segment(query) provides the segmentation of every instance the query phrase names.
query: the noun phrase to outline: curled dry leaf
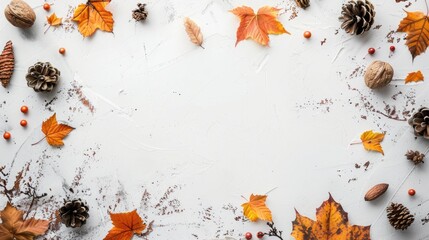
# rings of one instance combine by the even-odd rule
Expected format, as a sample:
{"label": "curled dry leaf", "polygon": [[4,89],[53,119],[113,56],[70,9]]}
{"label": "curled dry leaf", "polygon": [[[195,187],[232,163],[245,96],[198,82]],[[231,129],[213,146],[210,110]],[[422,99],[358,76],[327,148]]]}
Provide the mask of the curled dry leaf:
{"label": "curled dry leaf", "polygon": [[[74,128],[64,124],[59,124],[56,119],[56,113],[54,113],[51,117],[42,123],[42,131],[45,135],[44,139],[46,138],[47,142],[52,146],[60,146],[64,145],[63,139],[71,132]],[[38,143],[43,140],[43,139],[38,142],[33,144],[34,145]]]}
{"label": "curled dry leaf", "polygon": [[296,209],[296,218],[293,222],[293,229],[291,235],[297,240],[319,240],[323,239],[328,240],[349,240],[353,239],[360,240],[370,240],[370,226],[350,225],[348,219],[348,213],[343,210],[342,206],[333,199],[331,195],[329,195],[329,199],[323,202],[321,206],[316,209],[316,221],[301,215]]}
{"label": "curled dry leaf", "polygon": [[47,23],[51,26],[58,26],[62,24],[62,18],[58,18],[54,12],[53,14],[48,17],[47,18]]}
{"label": "curled dry leaf", "polygon": [[133,235],[136,234],[141,235],[146,226],[141,218],[138,214],[136,210],[131,212],[121,213],[110,213],[111,221],[112,219],[113,228],[109,231],[107,236],[102,240],[128,240],[132,239]]}
{"label": "curled dry leaf", "polygon": [[403,32],[407,33],[406,40],[407,38],[406,44],[408,47],[413,59],[417,56],[425,52],[429,44],[429,16],[428,16],[422,12],[417,11],[415,12],[409,12],[405,11],[407,15],[400,23],[397,32]]}
{"label": "curled dry leaf", "polygon": [[88,0],[86,4],[81,4],[75,9],[74,14],[72,20],[78,22],[78,29],[81,34],[85,37],[93,35],[97,29],[108,32],[112,32],[114,22],[112,13],[105,9],[111,0]]}
{"label": "curled dry leaf", "polygon": [[424,77],[421,71],[420,70],[416,72],[412,72],[408,74],[405,80],[405,82],[406,84],[411,82],[415,82],[424,81]]}
{"label": "curled dry leaf", "polygon": [[237,38],[236,45],[241,41],[249,38],[254,40],[260,44],[265,46],[268,45],[270,39],[269,38],[268,34],[275,34],[277,35],[285,33],[290,34],[284,29],[283,25],[276,19],[280,10],[276,8],[267,6],[261,7],[258,11],[256,15],[251,7],[243,6],[231,10],[232,13],[239,17],[241,21],[238,29],[237,30]]}
{"label": "curled dry leaf", "polygon": [[203,48],[202,46],[203,40],[203,36],[201,32],[200,28],[194,21],[187,17],[184,22],[185,28],[186,31],[192,43],[193,43]]}
{"label": "curled dry leaf", "polygon": [[384,133],[380,133],[374,132],[371,130],[370,131],[366,131],[363,133],[362,134],[360,138],[362,142],[356,143],[351,143],[354,144],[358,144],[362,143],[365,149],[369,151],[376,151],[382,153],[384,156],[384,152],[381,145],[380,146],[381,141],[383,141],[385,135]]}
{"label": "curled dry leaf", "polygon": [[241,205],[243,208],[243,212],[246,217],[251,221],[256,221],[259,219],[267,221],[272,221],[272,215],[270,210],[266,205],[266,200],[267,196],[265,195],[255,195],[251,194],[249,201]]}
{"label": "curled dry leaf", "polygon": [[0,213],[1,222],[0,227],[0,240],[11,240],[15,239],[24,240],[32,240],[38,236],[44,235],[48,229],[50,221],[46,220],[40,220],[33,218],[23,220],[24,212],[19,210],[13,206],[8,202],[6,206]]}

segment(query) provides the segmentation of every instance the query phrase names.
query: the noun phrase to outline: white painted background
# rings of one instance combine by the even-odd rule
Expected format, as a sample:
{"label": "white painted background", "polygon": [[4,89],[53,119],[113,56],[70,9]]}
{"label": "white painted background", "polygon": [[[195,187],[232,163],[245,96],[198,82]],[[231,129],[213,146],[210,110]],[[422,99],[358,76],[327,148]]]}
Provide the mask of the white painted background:
{"label": "white painted background", "polygon": [[[9,89],[0,88],[0,130],[11,131],[12,141],[0,141],[1,162],[14,175],[29,163],[25,178],[50,196],[39,203],[36,216],[49,217],[60,205],[63,198],[82,198],[89,203],[91,216],[87,225],[79,230],[61,228],[47,234],[51,239],[102,239],[111,227],[108,211],[129,211],[136,209],[147,221],[155,220],[155,228],[149,239],[211,239],[230,235],[238,239],[245,232],[268,231],[264,223],[255,224],[233,219],[241,215],[240,204],[252,193],[263,194],[271,190],[267,203],[273,212],[277,227],[284,231],[287,239],[295,216],[294,208],[314,219],[316,208],[331,194],[348,211],[351,224],[372,225],[371,236],[376,240],[429,239],[429,224],[422,225],[421,220],[429,213],[428,170],[426,165],[415,168],[403,156],[408,149],[427,151],[429,142],[415,138],[407,122],[392,120],[363,106],[367,102],[384,114],[385,104],[395,106],[401,119],[403,110],[415,110],[427,104],[428,83],[405,85],[399,80],[380,91],[370,91],[363,82],[363,69],[373,60],[384,60],[393,64],[396,79],[404,79],[408,72],[419,70],[429,76],[428,54],[417,57],[413,63],[401,34],[394,34],[397,51],[390,56],[387,34],[396,29],[408,2],[373,0],[377,13],[374,26],[382,25],[363,36],[350,36],[340,29],[338,19],[343,1],[311,0],[311,7],[306,10],[296,9],[298,17],[289,19],[296,4],[292,1],[176,0],[148,1],[149,19],[144,23],[135,23],[130,15],[137,1],[113,1],[108,8],[115,17],[114,34],[98,32],[91,38],[83,39],[77,29],[51,28],[44,34],[47,13],[41,7],[43,1],[28,1],[36,10],[37,20],[31,31],[22,31],[10,25],[4,17],[0,16],[0,45],[11,39],[15,46],[16,70]],[[262,47],[252,41],[243,41],[235,48],[235,33],[240,21],[229,10],[242,5],[248,5],[255,9],[267,5],[282,8],[280,20],[291,34],[271,37],[270,47]],[[28,67],[38,61],[49,61],[62,71],[61,82],[54,93],[48,94],[37,93],[26,86],[25,74]],[[30,146],[43,137],[40,124],[55,112],[58,118],[77,128],[65,140],[65,146],[59,149],[48,146],[46,142]],[[416,222],[405,232],[394,231],[386,219],[385,208],[390,201],[403,203],[416,215]],[[382,145],[386,156],[365,151],[361,145],[349,146],[350,142],[358,141],[361,133],[369,129],[388,132]],[[200,25],[205,38],[204,50],[190,43],[183,27],[183,19],[188,16]],[[380,200],[370,203],[364,201],[363,196],[370,186],[381,182],[390,183],[390,189]],[[80,0],[54,1],[51,11],[63,18]],[[96,107],[93,114],[82,104],[73,88],[81,85],[84,96]],[[406,9],[425,11],[424,1],[419,0]],[[21,114],[19,109],[24,103],[31,109],[27,117]],[[314,33],[310,41],[301,37],[305,29]],[[157,205],[167,189],[174,189],[166,200]],[[24,117],[30,124],[24,130],[18,123]],[[408,188],[416,188],[417,194],[413,198],[407,195]],[[367,56],[369,46],[378,49],[374,56]],[[65,57],[57,53],[60,46],[68,49]],[[28,204],[28,199],[18,197],[15,204]],[[368,169],[354,167],[370,161]],[[141,201],[145,191],[151,194],[147,201]],[[163,215],[159,213],[164,209],[175,213]],[[1,1],[0,9],[4,9],[8,1]],[[0,201],[2,207],[7,200],[2,197]],[[228,205],[238,208],[235,213]]]}

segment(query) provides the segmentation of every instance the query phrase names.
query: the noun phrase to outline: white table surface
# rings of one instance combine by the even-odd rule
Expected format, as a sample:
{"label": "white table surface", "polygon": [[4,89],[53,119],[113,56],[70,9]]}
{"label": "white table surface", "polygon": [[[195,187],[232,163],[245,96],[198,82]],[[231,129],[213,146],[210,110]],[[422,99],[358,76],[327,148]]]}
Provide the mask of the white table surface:
{"label": "white table surface", "polygon": [[[427,82],[406,85],[400,80],[379,91],[370,90],[364,84],[363,73],[366,66],[374,60],[388,61],[395,68],[395,78],[404,79],[408,72],[420,70],[429,77],[428,53],[419,56],[413,61],[401,34],[392,34],[396,52],[390,53],[389,32],[394,31],[405,14],[403,10],[426,12],[423,0],[401,2],[373,0],[376,10],[375,29],[362,36],[350,36],[340,29],[338,19],[343,1],[311,0],[311,7],[306,10],[296,9],[294,1],[174,0],[148,0],[149,19],[144,23],[137,23],[130,17],[137,1],[112,1],[108,8],[115,17],[114,34],[98,31],[93,37],[84,39],[70,22],[57,29],[51,28],[44,34],[47,13],[41,7],[43,1],[27,1],[36,11],[37,21],[30,31],[18,30],[0,16],[0,45],[11,39],[15,46],[16,68],[9,89],[0,88],[0,130],[12,132],[12,139],[8,142],[0,140],[0,162],[13,176],[24,168],[24,178],[49,196],[38,204],[37,217],[49,217],[61,204],[63,198],[81,198],[88,202],[91,216],[86,226],[77,231],[63,226],[46,234],[47,239],[102,239],[111,227],[108,211],[118,212],[136,209],[146,221],[155,220],[154,230],[148,239],[205,239],[224,238],[225,234],[239,239],[244,232],[267,231],[266,224],[245,222],[240,219],[242,196],[269,193],[267,204],[271,209],[277,226],[288,238],[295,215],[294,208],[304,215],[315,219],[315,210],[331,193],[349,214],[350,224],[371,225],[372,240],[429,239],[429,224],[423,225],[421,221],[429,213],[428,192],[429,171],[427,163],[414,169],[404,156],[407,149],[428,151],[428,141],[415,139],[411,128],[404,120],[404,115],[428,104],[428,86]],[[252,41],[244,41],[235,46],[235,36],[239,21],[229,10],[245,4],[255,9],[265,5],[283,8],[279,19],[292,35],[271,36],[270,47],[263,47]],[[61,84],[50,94],[37,93],[26,86],[25,75],[28,67],[38,61],[48,61],[61,70]],[[35,146],[30,145],[42,138],[41,123],[56,111],[57,119],[77,128],[65,140],[65,147],[54,148],[43,142]],[[417,220],[406,232],[395,231],[388,222],[384,209],[390,201],[399,202],[409,207]],[[386,155],[366,151],[359,145],[349,146],[350,142],[358,141],[361,133],[370,129],[387,133],[382,145]],[[183,28],[184,17],[190,17],[201,27],[205,40],[203,49],[191,44]],[[363,196],[370,186],[384,181],[390,184],[388,192],[377,202],[364,202]],[[54,1],[50,12],[65,18],[80,1]],[[31,111],[26,117],[18,110],[24,103]],[[310,30],[314,35],[309,41],[302,37],[304,30]],[[17,198],[14,203],[26,206],[28,198]],[[398,116],[390,116],[385,110],[389,107],[395,109]],[[23,117],[29,121],[25,130],[18,123]],[[65,57],[57,53],[60,46],[68,49]],[[408,188],[416,188],[416,196],[408,197]],[[369,46],[378,50],[372,57],[367,54]],[[8,1],[0,1],[0,9],[4,9]],[[82,99],[88,100],[93,107],[92,111]],[[4,206],[6,198],[1,196],[0,206]],[[368,169],[363,166],[368,160]]]}

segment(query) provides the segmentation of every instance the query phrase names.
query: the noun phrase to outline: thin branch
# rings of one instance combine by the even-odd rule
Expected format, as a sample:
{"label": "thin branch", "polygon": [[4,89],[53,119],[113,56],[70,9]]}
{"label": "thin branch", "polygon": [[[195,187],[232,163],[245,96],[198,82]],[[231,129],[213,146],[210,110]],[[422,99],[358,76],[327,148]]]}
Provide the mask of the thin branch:
{"label": "thin branch", "polygon": [[35,202],[40,199],[47,196],[47,193],[42,193],[44,194],[38,195],[36,192],[36,188],[32,186],[29,184],[27,184],[27,188],[28,187],[26,191],[22,192],[21,193],[28,196],[29,197],[33,198],[32,199],[29,207],[24,218],[24,220],[27,219],[28,216]]}
{"label": "thin branch", "polygon": [[274,222],[267,222],[267,224],[270,228],[269,232],[267,233],[265,233],[263,234],[271,237],[276,237],[281,240],[283,240],[282,235],[283,231],[278,230],[274,225]]}

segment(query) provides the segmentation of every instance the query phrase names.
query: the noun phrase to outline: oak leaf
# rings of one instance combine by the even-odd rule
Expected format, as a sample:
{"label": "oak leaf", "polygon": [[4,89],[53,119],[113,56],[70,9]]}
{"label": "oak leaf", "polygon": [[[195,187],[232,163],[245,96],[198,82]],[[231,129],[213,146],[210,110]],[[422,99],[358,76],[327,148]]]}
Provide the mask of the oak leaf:
{"label": "oak leaf", "polygon": [[329,195],[329,199],[323,202],[321,206],[316,209],[316,221],[301,215],[296,209],[296,218],[293,222],[293,229],[291,235],[297,240],[322,240],[320,239],[329,240],[370,240],[370,226],[366,226],[350,225],[348,221],[348,213],[343,210],[342,206],[333,199],[331,195]]}
{"label": "oak leaf", "polygon": [[8,202],[6,206],[0,213],[1,222],[0,227],[0,240],[11,240],[15,239],[20,240],[32,240],[38,236],[44,235],[48,229],[50,221],[46,220],[40,220],[33,218],[28,219],[24,220],[23,218],[24,212],[19,210],[13,206]]}
{"label": "oak leaf", "polygon": [[56,113],[54,113],[51,117],[42,123],[42,132],[46,135],[43,139],[38,142],[33,144],[34,145],[46,138],[47,142],[52,146],[63,146],[64,144],[63,140],[74,128],[64,124],[59,124],[57,121],[56,117]]}
{"label": "oak leaf", "polygon": [[380,133],[374,132],[371,130],[370,131],[366,131],[363,133],[362,134],[360,138],[365,149],[369,151],[376,151],[382,153],[384,156],[384,152],[381,145],[380,144],[383,140],[385,135],[384,133]]}
{"label": "oak leaf", "polygon": [[420,70],[416,72],[412,72],[408,74],[405,80],[405,83],[415,82],[424,81],[424,77],[421,71]]}
{"label": "oak leaf", "polygon": [[200,28],[194,21],[189,18],[185,18],[185,23],[184,21],[185,29],[186,31],[192,43],[193,43],[203,48],[202,46],[203,40],[203,36],[201,32]]}
{"label": "oak leaf", "polygon": [[111,0],[88,0],[86,4],[81,4],[75,9],[74,14],[72,20],[78,22],[78,29],[81,34],[85,37],[93,35],[97,29],[108,32],[113,32],[113,27],[114,21],[112,13],[106,10],[105,7],[109,4]]}
{"label": "oak leaf", "polygon": [[275,34],[277,35],[285,33],[290,34],[290,33],[286,31],[281,23],[277,20],[278,12],[281,10],[270,6],[261,7],[258,11],[256,15],[251,7],[243,6],[230,10],[231,12],[240,18],[241,22],[239,27],[237,30],[237,35],[236,46],[241,41],[250,38],[254,40],[262,45],[266,46],[269,42],[269,38],[268,34]]}
{"label": "oak leaf", "polygon": [[62,24],[62,18],[58,18],[54,12],[53,14],[48,17],[47,16],[47,21],[50,26],[58,26]]}
{"label": "oak leaf", "polygon": [[131,212],[119,213],[109,213],[112,221],[113,227],[108,233],[104,240],[128,240],[132,239],[133,235],[137,234],[141,235],[146,226],[141,218],[138,214],[136,210]]}
{"label": "oak leaf", "polygon": [[407,12],[406,10],[407,16],[400,22],[397,32],[407,32],[406,40],[407,38],[406,44],[408,47],[413,59],[417,56],[426,51],[429,44],[429,16],[428,16],[422,12],[417,11],[415,12]]}
{"label": "oak leaf", "polygon": [[266,200],[267,196],[265,195],[255,195],[251,194],[249,201],[241,205],[243,208],[243,212],[246,217],[251,221],[256,221],[259,219],[267,221],[272,221],[272,215],[270,210],[266,205]]}

